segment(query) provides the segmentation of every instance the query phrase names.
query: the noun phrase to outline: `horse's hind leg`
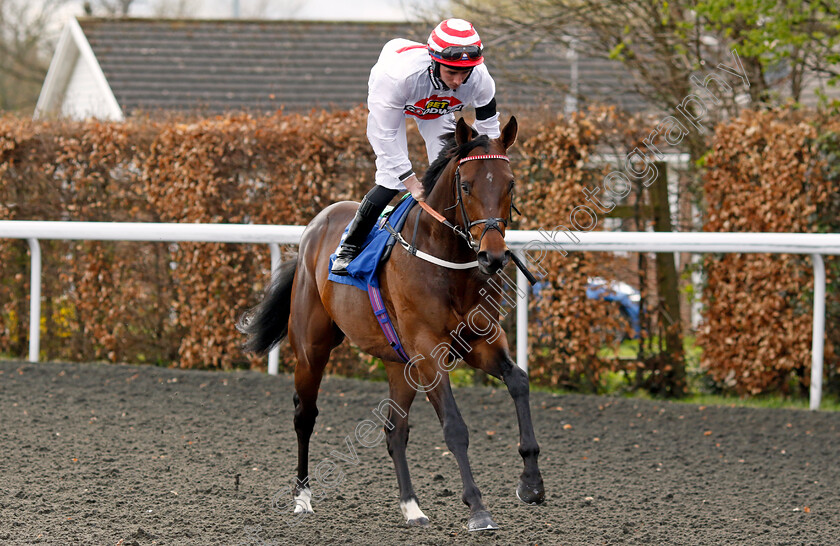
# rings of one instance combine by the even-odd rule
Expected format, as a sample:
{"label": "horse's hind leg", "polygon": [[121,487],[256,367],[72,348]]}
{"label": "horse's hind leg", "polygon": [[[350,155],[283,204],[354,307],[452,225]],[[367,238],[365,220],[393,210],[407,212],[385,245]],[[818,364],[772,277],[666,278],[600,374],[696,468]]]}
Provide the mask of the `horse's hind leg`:
{"label": "horse's hind leg", "polygon": [[296,391],[293,397],[295,407],[294,416],[294,424],[298,442],[298,457],[297,478],[294,490],[296,504],[294,513],[312,513],[312,493],[309,481],[308,464],[310,439],[318,412],[316,403],[317,399],[317,392],[322,378],[323,368],[319,370],[317,364],[313,370],[310,361],[303,365],[299,357],[295,372],[295,386]]}
{"label": "horse's hind leg", "polygon": [[289,339],[297,359],[295,370],[294,425],[298,440],[298,457],[297,480],[294,490],[296,504],[295,513],[312,513],[312,492],[309,480],[309,449],[310,439],[318,413],[317,404],[318,393],[324,370],[332,349],[342,341],[343,336],[323,307],[317,295],[307,294],[305,289],[309,282],[303,281],[295,292],[289,334]]}
{"label": "horse's hind leg", "polygon": [[390,400],[384,402],[388,405],[387,420],[384,425],[388,451],[393,460],[398,482],[400,494],[400,508],[406,519],[406,524],[410,526],[424,526],[429,524],[429,518],[420,510],[418,502],[411,480],[406,457],[406,449],[409,435],[408,418],[410,407],[415,397],[416,390],[408,384],[404,376],[404,364],[388,362],[387,367],[389,384]]}

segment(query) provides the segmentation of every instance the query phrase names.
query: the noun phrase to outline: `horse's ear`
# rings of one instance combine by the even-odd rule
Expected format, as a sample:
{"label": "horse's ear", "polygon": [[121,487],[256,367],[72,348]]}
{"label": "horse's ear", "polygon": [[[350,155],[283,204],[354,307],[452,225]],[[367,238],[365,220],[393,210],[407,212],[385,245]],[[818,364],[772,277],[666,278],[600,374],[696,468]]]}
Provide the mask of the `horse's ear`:
{"label": "horse's ear", "polygon": [[458,121],[455,130],[455,135],[456,143],[460,146],[468,142],[472,139],[472,129],[462,116]]}
{"label": "horse's ear", "polygon": [[511,116],[508,122],[503,129],[501,135],[500,139],[506,151],[515,143],[518,131],[518,123],[515,116]]}

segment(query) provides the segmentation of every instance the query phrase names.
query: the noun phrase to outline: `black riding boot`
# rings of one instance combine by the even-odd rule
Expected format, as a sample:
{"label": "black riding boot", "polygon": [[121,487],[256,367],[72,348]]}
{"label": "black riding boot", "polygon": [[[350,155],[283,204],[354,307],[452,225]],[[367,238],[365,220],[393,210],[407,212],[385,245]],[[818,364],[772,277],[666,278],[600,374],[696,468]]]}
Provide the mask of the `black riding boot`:
{"label": "black riding boot", "polygon": [[389,189],[382,186],[376,185],[363,199],[349,228],[345,238],[337,252],[331,271],[335,275],[344,276],[348,275],[347,268],[360,252],[363,244],[373,226],[384,209],[398,191]]}

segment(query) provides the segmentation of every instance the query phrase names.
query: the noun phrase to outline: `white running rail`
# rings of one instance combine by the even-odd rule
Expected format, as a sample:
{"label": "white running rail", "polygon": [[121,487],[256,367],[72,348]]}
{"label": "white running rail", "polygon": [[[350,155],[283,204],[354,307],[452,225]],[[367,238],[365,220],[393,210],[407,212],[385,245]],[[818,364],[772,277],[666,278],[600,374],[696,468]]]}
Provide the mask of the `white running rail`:
{"label": "white running rail", "polygon": [[[814,272],[814,296],[810,409],[819,409],[822,393],[823,357],[825,322],[825,291],[826,277],[822,255],[840,255],[840,234],[748,233],[697,233],[520,231],[509,230],[505,236],[509,246],[518,251],[529,250],[529,256],[536,256],[536,250],[559,251],[603,251],[646,252],[807,254],[812,256]],[[0,238],[14,238],[28,240],[31,251],[30,361],[37,362],[39,356],[41,263],[38,239],[176,242],[202,242],[268,244],[271,249],[272,272],[280,262],[279,244],[297,244],[304,230],[303,226],[282,226],[227,224],[177,224],[143,223],[18,221],[0,221]],[[527,332],[528,310],[527,281],[522,273],[518,272],[516,285],[520,288],[517,305],[517,362],[527,372]],[[277,350],[269,355],[269,374],[278,373]]]}

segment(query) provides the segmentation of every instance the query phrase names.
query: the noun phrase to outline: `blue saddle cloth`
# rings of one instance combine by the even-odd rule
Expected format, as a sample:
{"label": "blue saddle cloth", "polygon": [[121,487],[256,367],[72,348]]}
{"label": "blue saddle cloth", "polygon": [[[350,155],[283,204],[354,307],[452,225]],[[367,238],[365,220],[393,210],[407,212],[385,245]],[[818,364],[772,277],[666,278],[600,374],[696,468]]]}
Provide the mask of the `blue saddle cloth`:
{"label": "blue saddle cloth", "polygon": [[[330,273],[327,279],[342,284],[351,285],[367,292],[369,285],[378,289],[379,283],[377,271],[380,260],[388,244],[390,233],[385,227],[386,222],[392,226],[399,224],[401,219],[411,207],[415,200],[407,193],[393,211],[387,216],[379,219],[377,223],[368,236],[359,255],[355,258],[347,268],[349,276],[338,276]],[[335,250],[330,257],[330,269],[336,256]],[[345,228],[342,242],[348,230]]]}

